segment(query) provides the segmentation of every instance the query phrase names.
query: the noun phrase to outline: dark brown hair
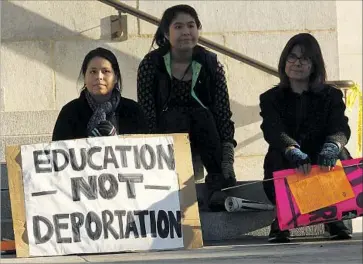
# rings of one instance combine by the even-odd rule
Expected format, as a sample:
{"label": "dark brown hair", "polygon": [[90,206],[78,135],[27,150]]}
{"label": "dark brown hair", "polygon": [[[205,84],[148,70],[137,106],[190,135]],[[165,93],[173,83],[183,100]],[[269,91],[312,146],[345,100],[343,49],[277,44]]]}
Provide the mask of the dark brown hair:
{"label": "dark brown hair", "polygon": [[178,14],[183,13],[190,15],[194,19],[198,29],[201,29],[202,26],[197,13],[195,9],[192,7],[188,5],[175,5],[165,10],[162,17],[159,25],[153,39],[151,47],[153,47],[155,43],[160,48],[170,48],[170,44],[169,40],[164,36],[168,34],[169,34],[169,28],[172,22]]}
{"label": "dark brown hair", "polygon": [[85,57],[81,67],[80,75],[79,76],[78,81],[80,81],[80,79],[84,79],[87,69],[88,65],[93,58],[98,57],[104,58],[110,62],[112,66],[112,68],[116,76],[118,87],[121,93],[122,87],[122,80],[121,73],[120,71],[118,62],[116,57],[113,52],[107,49],[100,47],[99,47],[95,49],[90,51]]}
{"label": "dark brown hair", "polygon": [[318,42],[311,34],[305,33],[301,33],[292,37],[287,43],[281,54],[278,67],[280,82],[280,87],[290,87],[289,78],[286,74],[285,69],[287,58],[293,48],[297,45],[301,47],[303,55],[309,58],[312,63],[312,67],[311,74],[309,78],[309,83],[311,87],[321,84],[326,82],[326,72],[325,65],[321,49]]}

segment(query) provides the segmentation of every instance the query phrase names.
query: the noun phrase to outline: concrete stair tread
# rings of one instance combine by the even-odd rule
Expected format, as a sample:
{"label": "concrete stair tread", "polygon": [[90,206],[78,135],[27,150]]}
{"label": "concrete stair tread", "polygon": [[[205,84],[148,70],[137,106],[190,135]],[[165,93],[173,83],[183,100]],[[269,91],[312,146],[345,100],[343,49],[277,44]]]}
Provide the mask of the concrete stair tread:
{"label": "concrete stair tread", "polygon": [[[239,239],[245,236],[266,237],[268,236],[270,229],[270,225],[276,214],[272,211],[250,212],[237,212],[233,213],[223,212],[205,212],[201,211],[200,214],[201,225],[203,234],[204,241]],[[298,228],[291,230],[291,237],[318,236],[324,235],[324,227],[321,223],[317,225]]]}

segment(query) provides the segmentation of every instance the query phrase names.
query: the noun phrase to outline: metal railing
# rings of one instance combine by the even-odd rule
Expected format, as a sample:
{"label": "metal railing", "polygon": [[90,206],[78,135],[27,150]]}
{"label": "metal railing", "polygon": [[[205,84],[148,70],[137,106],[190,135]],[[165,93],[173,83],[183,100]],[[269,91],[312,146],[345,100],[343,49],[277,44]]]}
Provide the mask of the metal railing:
{"label": "metal railing", "polygon": [[[222,54],[235,59],[239,61],[247,64],[252,67],[256,68],[264,72],[272,75],[278,77],[278,70],[266,64],[251,58],[224,46],[203,37],[199,37],[199,43],[204,46],[209,48]],[[98,0],[98,1],[113,7],[121,12],[127,13],[131,15],[155,25],[159,25],[160,21],[161,20],[145,12],[139,10],[123,3],[117,0]],[[335,86],[338,88],[343,90],[345,100],[347,92],[350,88],[354,87],[354,82],[350,80],[342,80],[338,81],[328,81],[327,83]]]}

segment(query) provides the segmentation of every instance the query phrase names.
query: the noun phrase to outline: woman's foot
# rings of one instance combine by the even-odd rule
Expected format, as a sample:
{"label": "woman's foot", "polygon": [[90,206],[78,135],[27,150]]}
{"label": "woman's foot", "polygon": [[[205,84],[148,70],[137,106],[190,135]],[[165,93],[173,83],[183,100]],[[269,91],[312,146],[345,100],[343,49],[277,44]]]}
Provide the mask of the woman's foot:
{"label": "woman's foot", "polygon": [[236,179],[234,178],[225,179],[223,175],[220,173],[210,173],[206,176],[205,180],[205,184],[206,184],[208,189],[207,193],[208,197],[208,206],[211,211],[215,212],[226,211],[225,206],[225,201],[227,197],[227,193],[220,190],[223,188],[225,188],[233,186],[236,184]]}
{"label": "woman's foot", "polygon": [[281,231],[279,228],[278,222],[276,218],[272,223],[270,229],[269,238],[268,236],[268,241],[272,243],[286,243],[290,242],[290,231],[288,230]]}
{"label": "woman's foot", "polygon": [[227,196],[224,192],[220,191],[213,191],[209,196],[208,202],[208,206],[210,210],[210,211],[217,212],[226,211],[225,206],[225,201],[227,197]]}
{"label": "woman's foot", "polygon": [[327,230],[329,232],[331,240],[342,240],[351,239],[352,237],[350,230],[347,228],[343,222],[344,221],[339,221],[335,222],[329,223],[325,225]]}

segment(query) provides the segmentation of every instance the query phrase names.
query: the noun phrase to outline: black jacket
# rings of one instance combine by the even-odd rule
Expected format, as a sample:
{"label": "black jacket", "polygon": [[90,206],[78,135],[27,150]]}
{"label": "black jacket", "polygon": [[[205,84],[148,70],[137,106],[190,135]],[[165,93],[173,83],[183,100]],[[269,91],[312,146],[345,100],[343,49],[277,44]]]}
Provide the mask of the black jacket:
{"label": "black jacket", "polygon": [[[194,88],[196,97],[212,112],[221,140],[235,143],[234,138],[234,134],[235,130],[233,121],[231,120],[232,114],[230,110],[229,98],[225,75],[223,67],[218,61],[216,55],[199,46],[195,46],[193,53],[193,60],[202,65],[199,75]],[[161,48],[147,54],[140,64],[138,71],[138,101],[143,109],[144,113],[147,118],[148,124],[151,132],[160,131],[160,121],[164,116],[162,111],[165,107],[171,92],[171,79],[164,62],[164,57],[169,51],[165,49]],[[195,99],[196,105],[200,105]]]}
{"label": "black jacket", "polygon": [[313,164],[316,164],[318,155],[324,143],[329,142],[339,143],[341,147],[340,159],[346,159],[350,157],[349,153],[344,147],[349,140],[351,131],[348,125],[348,119],[345,115],[345,105],[342,99],[343,95],[341,91],[329,85],[323,85],[318,88],[305,92],[300,95],[292,92],[291,88],[282,88],[278,86],[271,89],[260,95],[260,106],[261,110],[260,114],[263,119],[261,127],[265,139],[269,145],[269,149],[264,162],[265,178],[272,178],[272,172],[278,170],[292,168],[285,158],[284,153],[286,147],[293,145],[299,146],[304,153],[308,154]]}
{"label": "black jacket", "polygon": [[[83,92],[82,92],[79,98],[73,100],[65,105],[61,110],[57,119],[53,132],[52,140],[55,141],[72,139],[87,138],[87,124],[93,113],[93,112],[89,105]],[[135,101],[121,97],[119,105],[115,112],[115,116],[108,121],[113,123],[119,134],[134,134],[147,133],[146,123],[141,108]]]}
{"label": "black jacket", "polygon": [[[217,68],[217,58],[215,54],[206,50],[199,46],[195,46],[193,53],[193,59],[199,63],[203,66],[199,75],[198,80],[194,89],[197,96],[205,106],[210,107],[214,104],[215,84],[216,80],[214,80]],[[171,87],[170,77],[167,72],[163,57],[168,51],[163,49],[159,49],[152,51],[147,55],[151,57],[155,64],[157,77],[156,80],[158,80],[155,88],[156,101],[156,105],[158,108],[158,111],[162,111],[159,108],[163,108],[164,104],[166,103],[171,91]]]}

